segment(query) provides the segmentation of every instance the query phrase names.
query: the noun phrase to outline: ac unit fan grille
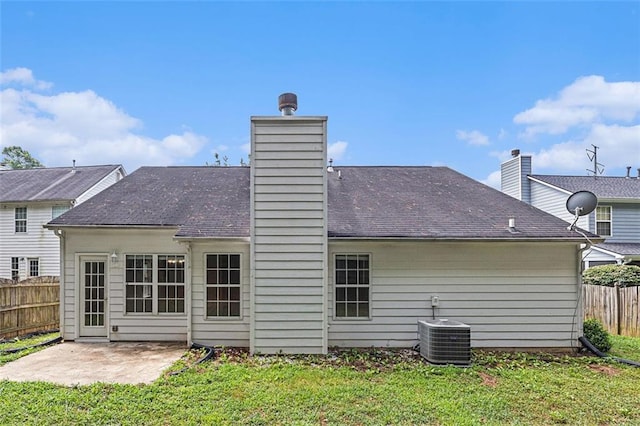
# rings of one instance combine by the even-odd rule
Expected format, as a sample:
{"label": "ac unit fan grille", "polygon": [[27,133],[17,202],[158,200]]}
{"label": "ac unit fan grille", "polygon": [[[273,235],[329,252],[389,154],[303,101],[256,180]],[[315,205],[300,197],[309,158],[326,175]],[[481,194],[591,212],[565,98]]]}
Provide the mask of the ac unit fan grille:
{"label": "ac unit fan grille", "polygon": [[456,321],[439,320],[419,321],[420,349],[421,355],[428,361],[435,364],[445,364],[468,365],[471,361],[471,349],[470,326]]}

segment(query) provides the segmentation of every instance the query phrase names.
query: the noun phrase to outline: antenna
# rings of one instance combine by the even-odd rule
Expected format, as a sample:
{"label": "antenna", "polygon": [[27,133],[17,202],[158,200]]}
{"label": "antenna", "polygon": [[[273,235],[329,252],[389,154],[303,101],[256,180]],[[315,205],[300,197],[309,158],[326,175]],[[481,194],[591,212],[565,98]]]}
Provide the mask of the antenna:
{"label": "antenna", "polygon": [[587,169],[586,168],[587,172],[593,173],[594,177],[598,177],[598,174],[603,174],[604,170],[604,165],[598,162],[597,159],[597,150],[600,148],[592,144],[593,150],[586,149],[587,153],[587,155],[590,161],[593,161],[593,170]]}
{"label": "antenna", "polygon": [[575,215],[574,221],[566,229],[570,231],[573,230],[580,216],[584,216],[590,214],[596,207],[598,203],[596,195],[589,191],[579,191],[572,194],[566,201],[566,209],[571,213]]}

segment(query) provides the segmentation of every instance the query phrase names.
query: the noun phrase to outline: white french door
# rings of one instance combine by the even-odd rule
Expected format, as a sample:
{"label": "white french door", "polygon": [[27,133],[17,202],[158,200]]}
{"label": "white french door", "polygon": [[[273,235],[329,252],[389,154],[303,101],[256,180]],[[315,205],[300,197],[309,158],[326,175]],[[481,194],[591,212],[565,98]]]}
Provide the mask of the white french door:
{"label": "white french door", "polygon": [[107,280],[106,270],[107,264],[107,257],[93,257],[81,257],[80,261],[81,265],[80,278],[80,337],[107,337],[107,319],[106,315],[107,309],[107,290],[106,286]]}

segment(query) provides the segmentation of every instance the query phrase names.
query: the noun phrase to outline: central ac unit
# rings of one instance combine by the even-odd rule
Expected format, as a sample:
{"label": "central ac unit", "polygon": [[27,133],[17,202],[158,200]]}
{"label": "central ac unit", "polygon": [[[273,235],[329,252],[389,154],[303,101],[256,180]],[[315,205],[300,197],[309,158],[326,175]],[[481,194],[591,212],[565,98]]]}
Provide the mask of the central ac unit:
{"label": "central ac unit", "polygon": [[471,361],[471,331],[469,325],[456,321],[444,319],[435,319],[433,320],[425,320],[418,323],[420,343],[420,352],[421,356],[431,363],[438,364],[446,364],[469,365]]}

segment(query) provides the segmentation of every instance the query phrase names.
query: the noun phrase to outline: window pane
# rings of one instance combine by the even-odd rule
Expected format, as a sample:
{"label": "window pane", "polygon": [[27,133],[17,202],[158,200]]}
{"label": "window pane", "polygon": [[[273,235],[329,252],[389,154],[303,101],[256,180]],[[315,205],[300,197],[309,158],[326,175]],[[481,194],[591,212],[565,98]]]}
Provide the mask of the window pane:
{"label": "window pane", "polygon": [[346,271],[336,271],[336,284],[346,284]]}
{"label": "window pane", "polygon": [[229,283],[232,284],[240,284],[240,271],[238,270],[231,270],[230,272]]}
{"label": "window pane", "polygon": [[359,284],[365,285],[369,284],[369,271],[367,270],[360,270],[359,273]]}
{"label": "window pane", "polygon": [[369,304],[367,303],[359,303],[358,317],[368,317],[369,315]]}
{"label": "window pane", "polygon": [[338,255],[340,256],[336,256],[336,269],[345,269],[346,267],[346,257],[344,256],[342,256]]}
{"label": "window pane", "polygon": [[219,290],[219,300],[225,300],[223,301],[229,300],[228,297],[228,288],[224,287],[220,287]]}
{"label": "window pane", "polygon": [[346,304],[342,303],[338,303],[340,304],[336,304],[336,316],[339,317],[344,317],[346,314]]}
{"label": "window pane", "polygon": [[356,270],[348,270],[347,273],[347,284],[356,284],[358,283],[357,278],[358,280],[358,275]]}
{"label": "window pane", "polygon": [[218,275],[216,270],[208,270],[207,273],[207,284],[216,284],[218,283],[217,276]]}
{"label": "window pane", "polygon": [[228,268],[229,262],[229,256],[227,255],[219,255],[219,260],[218,258],[219,264],[218,268]]}
{"label": "window pane", "polygon": [[357,256],[349,255],[351,256],[347,256],[347,268],[350,269],[357,269]]}
{"label": "window pane", "polygon": [[219,273],[219,284],[228,284],[228,271],[226,270],[220,270]]}
{"label": "window pane", "polygon": [[228,303],[224,302],[219,304],[219,316],[228,316],[229,314]]}
{"label": "window pane", "polygon": [[356,301],[357,299],[357,289],[354,287],[350,287],[348,288],[347,289],[347,293],[346,300],[349,301]]}
{"label": "window pane", "polygon": [[217,303],[218,302],[211,302],[207,303],[207,316],[218,316]]}
{"label": "window pane", "polygon": [[346,290],[343,286],[343,288],[336,288],[336,301],[345,301]]}
{"label": "window pane", "polygon": [[240,255],[231,255],[230,258],[230,268],[234,268],[239,269],[240,267]]}
{"label": "window pane", "polygon": [[238,287],[231,287],[229,290],[229,299],[233,301],[239,301],[240,299],[240,288]]}
{"label": "window pane", "polygon": [[207,300],[210,301],[216,301],[217,299],[217,288],[215,287],[211,287],[207,288]]}
{"label": "window pane", "polygon": [[347,303],[347,316],[350,317],[356,317],[357,315],[357,304],[355,303]]}
{"label": "window pane", "polygon": [[230,302],[230,310],[229,312],[230,316],[240,316],[240,303],[238,302]]}
{"label": "window pane", "polygon": [[207,263],[206,267],[209,268],[217,268],[217,255],[207,255]]}

